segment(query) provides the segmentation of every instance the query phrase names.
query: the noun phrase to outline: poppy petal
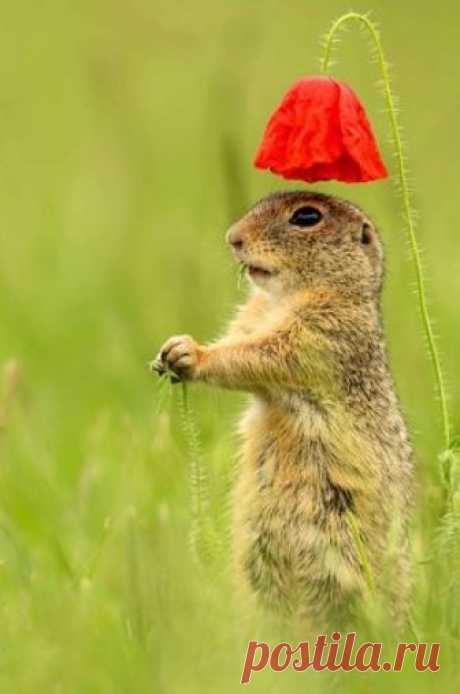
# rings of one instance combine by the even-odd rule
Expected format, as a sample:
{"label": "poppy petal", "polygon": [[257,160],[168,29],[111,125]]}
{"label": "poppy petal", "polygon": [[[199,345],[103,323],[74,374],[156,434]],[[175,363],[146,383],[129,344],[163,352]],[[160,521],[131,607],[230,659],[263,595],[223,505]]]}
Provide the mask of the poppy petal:
{"label": "poppy petal", "polygon": [[387,177],[388,173],[379,153],[373,133],[364,108],[351,88],[347,85],[340,83],[340,119],[344,146],[349,156],[361,168],[362,180],[373,180]]}
{"label": "poppy petal", "polygon": [[302,78],[290,88],[269,120],[265,133],[254,162],[256,167],[269,170],[288,179],[296,179],[309,182],[334,179],[347,182],[357,182],[374,180],[387,176],[387,172],[379,153],[377,145],[364,109],[354,92],[345,84],[329,77],[314,77]]}

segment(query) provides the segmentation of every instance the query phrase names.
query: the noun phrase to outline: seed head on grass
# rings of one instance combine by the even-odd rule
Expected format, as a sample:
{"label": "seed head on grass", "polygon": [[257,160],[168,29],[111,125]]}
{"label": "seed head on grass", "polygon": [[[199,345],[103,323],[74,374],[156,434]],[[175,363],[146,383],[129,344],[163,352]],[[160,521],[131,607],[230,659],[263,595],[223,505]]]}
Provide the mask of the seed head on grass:
{"label": "seed head on grass", "polygon": [[196,562],[200,565],[211,563],[220,553],[221,543],[211,518],[210,505],[209,480],[203,461],[203,455],[200,434],[193,410],[190,405],[187,382],[183,381],[170,369],[157,359],[149,363],[149,370],[159,376],[157,388],[157,401],[156,412],[158,414],[166,399],[171,395],[171,385],[181,383],[179,402],[180,421],[186,444],[189,470],[190,506],[190,520],[189,543],[191,552]]}

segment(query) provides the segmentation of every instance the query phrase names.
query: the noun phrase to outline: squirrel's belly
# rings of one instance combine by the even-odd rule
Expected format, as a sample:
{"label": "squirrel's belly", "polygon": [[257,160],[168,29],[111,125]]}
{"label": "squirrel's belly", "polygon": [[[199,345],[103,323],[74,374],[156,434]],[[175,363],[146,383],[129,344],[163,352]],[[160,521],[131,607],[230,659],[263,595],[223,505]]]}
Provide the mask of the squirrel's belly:
{"label": "squirrel's belly", "polygon": [[272,607],[306,610],[311,613],[333,607],[337,608],[362,588],[362,578],[345,514],[353,503],[352,498],[328,479],[328,434],[324,420],[319,413],[307,405],[304,410],[297,413],[256,401],[242,420],[243,445],[239,480],[235,489],[234,508],[234,541],[236,558],[245,579],[262,600]]}

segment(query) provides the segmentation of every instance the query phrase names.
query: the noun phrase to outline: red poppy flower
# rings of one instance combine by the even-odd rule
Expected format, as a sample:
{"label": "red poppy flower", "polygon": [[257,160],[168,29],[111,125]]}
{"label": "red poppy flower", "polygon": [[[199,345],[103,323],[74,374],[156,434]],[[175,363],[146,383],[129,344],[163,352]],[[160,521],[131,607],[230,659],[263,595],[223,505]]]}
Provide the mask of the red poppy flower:
{"label": "red poppy flower", "polygon": [[378,147],[365,111],[357,96],[348,85],[329,77],[308,77],[300,80],[291,87],[270,119],[254,163],[256,167],[269,170],[288,179],[296,179],[309,182],[334,179],[350,183],[368,181],[385,178],[388,174],[379,152]]}

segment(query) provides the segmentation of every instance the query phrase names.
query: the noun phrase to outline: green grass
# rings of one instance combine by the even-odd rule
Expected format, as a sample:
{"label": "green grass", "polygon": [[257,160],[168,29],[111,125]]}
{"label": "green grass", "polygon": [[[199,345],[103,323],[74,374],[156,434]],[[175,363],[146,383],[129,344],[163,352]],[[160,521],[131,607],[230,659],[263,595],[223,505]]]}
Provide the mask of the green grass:
{"label": "green grass", "polygon": [[[237,692],[247,638],[263,639],[271,628],[240,613],[234,594],[228,554],[228,509],[235,450],[234,425],[245,396],[192,387],[188,398],[200,437],[199,465],[191,467],[190,438],[182,425],[180,387],[163,392],[144,366],[169,335],[188,332],[203,342],[219,333],[245,290],[223,241],[225,229],[251,202],[273,189],[292,186],[253,169],[251,162],[268,115],[287,86],[300,75],[318,71],[319,40],[333,18],[350,7],[336,0],[322,7],[299,0],[284,3],[247,1],[128,3],[51,1],[5,8],[0,34],[0,202],[1,208],[0,263],[0,692]],[[413,541],[418,570],[415,618],[422,638],[442,642],[439,674],[342,675],[339,687],[354,692],[454,691],[459,685],[459,608],[460,540],[453,521],[442,537],[440,556],[430,563],[442,502],[437,460],[442,438],[432,374],[416,308],[414,281],[397,200],[390,182],[355,186],[324,184],[316,188],[344,195],[365,206],[381,227],[387,250],[385,317],[392,367],[416,447],[419,489]],[[457,216],[459,141],[457,134],[458,75],[455,28],[460,17],[456,3],[408,5],[356,0],[356,11],[375,10],[400,97],[431,303],[450,390],[454,433],[460,430],[458,297],[460,291]],[[368,106],[388,163],[392,163],[383,103],[375,88],[376,67],[366,60],[365,42],[355,37],[344,40],[337,76],[351,82]],[[249,685],[256,692],[323,691],[329,680],[321,675],[263,673]],[[197,484],[205,486],[206,513],[194,512]]]}

